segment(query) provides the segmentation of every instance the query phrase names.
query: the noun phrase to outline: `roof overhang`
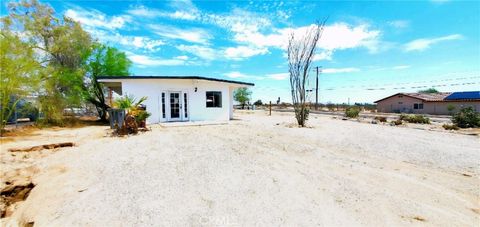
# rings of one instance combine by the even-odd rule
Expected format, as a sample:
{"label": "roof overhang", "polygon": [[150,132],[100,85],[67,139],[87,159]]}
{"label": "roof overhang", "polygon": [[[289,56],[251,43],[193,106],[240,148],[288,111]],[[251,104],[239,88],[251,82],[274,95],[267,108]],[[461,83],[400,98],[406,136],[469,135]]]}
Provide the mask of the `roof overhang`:
{"label": "roof overhang", "polygon": [[238,81],[221,79],[204,77],[196,76],[103,76],[97,78],[97,81],[102,83],[109,87],[108,84],[114,87],[120,85],[121,90],[121,82],[125,80],[140,80],[144,79],[165,80],[200,80],[218,82],[231,84],[235,86],[242,87],[254,86],[254,84],[252,83]]}

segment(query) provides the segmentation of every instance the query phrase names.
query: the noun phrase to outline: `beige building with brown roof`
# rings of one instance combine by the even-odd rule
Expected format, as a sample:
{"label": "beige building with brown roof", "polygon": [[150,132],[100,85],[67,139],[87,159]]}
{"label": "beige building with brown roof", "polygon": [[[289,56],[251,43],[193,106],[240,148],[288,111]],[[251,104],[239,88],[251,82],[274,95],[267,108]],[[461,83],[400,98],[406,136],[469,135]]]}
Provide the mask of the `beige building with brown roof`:
{"label": "beige building with brown roof", "polygon": [[[453,113],[465,107],[471,106],[478,112],[480,112],[480,91],[475,91],[473,92],[454,92],[426,93],[398,93],[376,101],[377,105],[377,111],[380,112],[410,113],[427,114],[432,114],[445,115]],[[452,108],[453,106],[453,110],[448,110]]]}

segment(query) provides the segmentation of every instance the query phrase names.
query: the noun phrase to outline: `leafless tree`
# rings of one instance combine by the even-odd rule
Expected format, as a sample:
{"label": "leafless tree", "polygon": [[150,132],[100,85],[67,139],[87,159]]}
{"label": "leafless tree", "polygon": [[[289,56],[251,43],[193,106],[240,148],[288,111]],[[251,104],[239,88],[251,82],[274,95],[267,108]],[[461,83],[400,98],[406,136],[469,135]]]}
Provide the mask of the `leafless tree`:
{"label": "leafless tree", "polygon": [[326,19],[321,22],[318,22],[308,28],[305,34],[295,34],[292,32],[290,36],[287,50],[289,67],[290,81],[293,104],[295,112],[295,116],[300,127],[304,127],[308,117],[309,111],[309,107],[306,102],[308,97],[306,86],[308,83],[311,63],[319,40],[323,32],[326,20]]}

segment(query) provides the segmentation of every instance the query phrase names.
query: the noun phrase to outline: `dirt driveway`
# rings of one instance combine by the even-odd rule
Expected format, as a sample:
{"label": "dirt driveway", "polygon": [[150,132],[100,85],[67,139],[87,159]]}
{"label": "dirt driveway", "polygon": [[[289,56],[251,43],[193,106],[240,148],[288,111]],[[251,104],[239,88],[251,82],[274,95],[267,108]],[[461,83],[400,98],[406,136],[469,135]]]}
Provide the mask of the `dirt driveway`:
{"label": "dirt driveway", "polygon": [[[35,186],[28,197],[9,218],[1,220],[5,223],[34,222],[35,226],[249,226],[396,226],[417,225],[440,226],[478,226],[480,222],[480,168],[480,137],[441,132],[344,121],[321,115],[311,115],[310,128],[296,128],[291,113],[275,113],[270,118],[262,110],[254,113],[237,114],[238,118],[226,125],[175,127],[152,126],[152,131],[140,135],[123,138],[105,137],[106,127],[93,127],[52,131],[42,131],[27,142],[21,139],[3,144],[1,149],[2,169],[11,172],[17,168],[12,164],[22,158],[21,169],[32,165],[35,169],[33,179]],[[6,148],[42,142],[70,141],[78,143],[75,147],[61,149],[51,154],[36,158],[11,157]]]}

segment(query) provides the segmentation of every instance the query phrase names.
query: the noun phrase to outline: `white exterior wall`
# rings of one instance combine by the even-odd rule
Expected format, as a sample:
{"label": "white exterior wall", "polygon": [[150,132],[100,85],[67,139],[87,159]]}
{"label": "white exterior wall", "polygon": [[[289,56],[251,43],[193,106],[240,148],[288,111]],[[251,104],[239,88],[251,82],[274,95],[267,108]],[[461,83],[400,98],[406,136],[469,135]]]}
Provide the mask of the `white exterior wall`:
{"label": "white exterior wall", "polygon": [[[168,118],[169,114],[169,97],[168,92],[182,92],[181,99],[183,102],[183,93],[188,93],[188,99],[187,107],[188,115],[188,119],[182,120],[195,121],[228,121],[233,115],[233,90],[241,85],[220,82],[201,80],[173,79],[119,79],[118,81],[122,83],[122,91],[123,95],[132,95],[137,98],[147,96],[147,99],[144,103],[151,114],[146,123],[153,123],[164,122],[168,120],[162,117],[161,94],[165,91],[166,105],[166,117]],[[206,91],[220,91],[222,94],[222,108],[206,108]],[[195,86],[197,90],[195,93]]]}

